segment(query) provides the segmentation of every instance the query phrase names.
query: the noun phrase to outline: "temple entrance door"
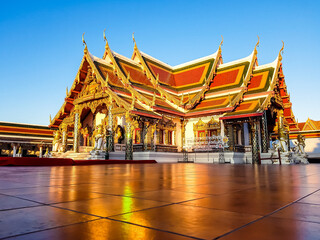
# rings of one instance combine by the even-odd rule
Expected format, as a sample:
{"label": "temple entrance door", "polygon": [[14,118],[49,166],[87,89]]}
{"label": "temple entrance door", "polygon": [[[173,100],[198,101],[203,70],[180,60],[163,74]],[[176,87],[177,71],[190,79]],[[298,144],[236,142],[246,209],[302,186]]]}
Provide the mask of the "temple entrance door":
{"label": "temple entrance door", "polygon": [[92,133],[94,129],[94,125],[93,124],[94,120],[94,116],[90,109],[85,109],[82,111],[81,118],[81,126],[82,126],[80,130],[80,147],[91,147],[92,145]]}

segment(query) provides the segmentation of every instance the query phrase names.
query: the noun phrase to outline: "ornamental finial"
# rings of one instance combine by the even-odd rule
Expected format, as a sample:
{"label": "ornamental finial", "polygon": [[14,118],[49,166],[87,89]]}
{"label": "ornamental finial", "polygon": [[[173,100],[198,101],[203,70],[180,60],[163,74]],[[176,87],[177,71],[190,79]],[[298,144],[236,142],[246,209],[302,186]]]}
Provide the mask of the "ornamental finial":
{"label": "ornamental finial", "polygon": [[257,36],[258,40],[255,46],[256,47],[254,48],[259,47],[260,39],[258,35]]}
{"label": "ornamental finial", "polygon": [[104,29],[103,34],[104,41],[107,41],[105,33],[106,29]]}
{"label": "ornamental finial", "polygon": [[87,49],[87,45],[84,38],[85,31],[82,36],[82,41],[85,46],[84,52],[85,51],[86,53]]}
{"label": "ornamental finial", "polygon": [[66,97],[68,97],[68,92],[69,94],[68,88],[67,86],[66,89]]}
{"label": "ornamental finial", "polygon": [[50,125],[52,121],[51,114],[49,115],[50,123]]}
{"label": "ornamental finial", "polygon": [[221,47],[223,44],[223,36],[221,35],[222,40],[221,41],[219,47],[220,50],[221,48]]}
{"label": "ornamental finial", "polygon": [[132,34],[132,36],[133,42],[136,43],[134,35],[134,31]]}
{"label": "ornamental finial", "polygon": [[279,52],[279,60],[281,61],[282,60],[282,56],[284,48],[284,41],[282,41],[282,47]]}
{"label": "ornamental finial", "polygon": [[132,38],[134,43],[134,48],[137,49],[137,46],[134,35],[134,31],[132,34]]}
{"label": "ornamental finial", "polygon": [[[103,36],[105,43],[106,41],[105,49],[108,49],[109,47],[107,39],[105,33],[106,29],[104,29]],[[104,55],[104,57],[105,57],[105,56]]]}

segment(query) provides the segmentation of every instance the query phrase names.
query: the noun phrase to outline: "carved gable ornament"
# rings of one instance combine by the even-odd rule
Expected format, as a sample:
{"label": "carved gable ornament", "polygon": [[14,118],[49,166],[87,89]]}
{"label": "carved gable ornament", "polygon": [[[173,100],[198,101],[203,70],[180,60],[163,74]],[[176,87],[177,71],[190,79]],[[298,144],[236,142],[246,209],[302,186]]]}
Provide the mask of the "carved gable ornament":
{"label": "carved gable ornament", "polygon": [[202,119],[199,119],[199,121],[197,123],[193,124],[193,130],[196,131],[207,130],[211,130],[220,129],[220,122],[217,120],[216,120],[212,117],[210,121],[207,123],[203,122]]}
{"label": "carved gable ornament", "polygon": [[201,120],[203,119],[199,119],[199,121],[195,124],[193,124],[194,131],[203,130],[205,130],[207,126],[208,125]]}
{"label": "carved gable ornament", "polygon": [[212,116],[211,120],[207,123],[207,128],[210,129],[220,129],[220,123],[217,119],[216,121]]}

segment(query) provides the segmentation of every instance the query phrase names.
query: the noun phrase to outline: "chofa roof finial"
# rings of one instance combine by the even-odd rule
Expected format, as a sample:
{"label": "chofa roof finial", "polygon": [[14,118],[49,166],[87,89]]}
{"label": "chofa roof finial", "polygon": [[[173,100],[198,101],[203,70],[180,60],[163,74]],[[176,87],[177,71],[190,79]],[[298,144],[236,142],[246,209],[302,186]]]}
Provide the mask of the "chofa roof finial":
{"label": "chofa roof finial", "polygon": [[[107,30],[105,29],[104,28],[103,35],[104,41],[106,42],[105,49],[108,49],[109,47],[108,43],[105,32]],[[104,57],[105,57],[105,56],[104,55]]]}
{"label": "chofa roof finial", "polygon": [[254,48],[254,51],[253,52],[255,56],[257,53],[257,47],[259,46],[260,40],[259,36],[257,34],[258,40]]}
{"label": "chofa roof finial", "polygon": [[134,43],[134,47],[136,50],[137,46],[136,41],[135,42],[134,32],[132,34],[132,38]]}
{"label": "chofa roof finial", "polygon": [[282,56],[284,48],[284,41],[282,41],[282,47],[279,52],[279,60],[281,61],[282,60]]}
{"label": "chofa roof finial", "polygon": [[223,36],[221,35],[222,40],[221,41],[219,47],[220,50],[221,48],[221,47],[223,44]]}
{"label": "chofa roof finial", "polygon": [[258,35],[257,36],[258,40],[255,46],[256,47],[254,48],[259,47],[260,39]]}
{"label": "chofa roof finial", "polygon": [[85,41],[84,36],[85,33],[83,33],[82,37],[82,41],[85,46],[84,52],[86,53],[87,51],[87,45]]}
{"label": "chofa roof finial", "polygon": [[106,41],[107,43],[107,41],[105,33],[106,29],[104,29],[103,34],[104,41]]}

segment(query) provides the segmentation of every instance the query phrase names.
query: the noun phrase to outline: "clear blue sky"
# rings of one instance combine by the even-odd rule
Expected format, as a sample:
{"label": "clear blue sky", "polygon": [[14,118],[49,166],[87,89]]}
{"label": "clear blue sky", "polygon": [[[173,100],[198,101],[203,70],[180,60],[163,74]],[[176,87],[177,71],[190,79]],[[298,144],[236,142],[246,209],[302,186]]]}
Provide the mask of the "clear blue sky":
{"label": "clear blue sky", "polygon": [[222,52],[224,63],[248,56],[252,51],[259,35],[261,44],[258,50],[258,60],[260,65],[274,61],[282,45],[281,40],[285,42],[283,61],[283,68],[295,115],[300,122],[309,118],[320,121],[319,103],[320,97],[319,59],[320,53],[320,4],[316,1],[200,1],[66,1],[62,0],[48,1],[1,1],[0,12],[0,65],[2,70],[0,76],[1,88],[0,121],[8,121],[49,125],[49,114],[55,115],[63,103],[67,86],[70,89],[80,64],[83,54],[81,36],[84,31],[90,53],[101,58],[104,52],[103,29],[107,29],[107,37],[112,50],[130,58],[133,51],[132,32],[134,32],[139,49],[169,64],[174,65],[208,55],[216,51],[223,35],[224,41]]}

